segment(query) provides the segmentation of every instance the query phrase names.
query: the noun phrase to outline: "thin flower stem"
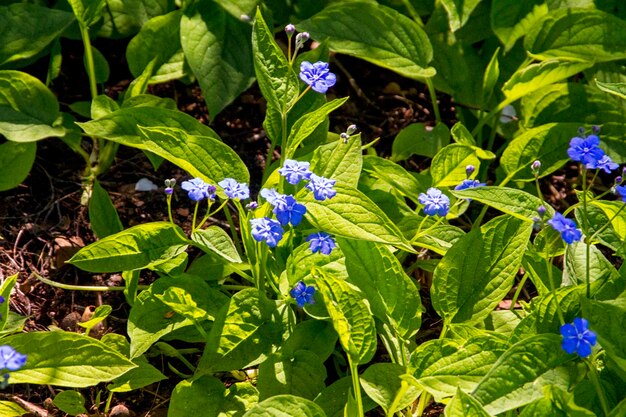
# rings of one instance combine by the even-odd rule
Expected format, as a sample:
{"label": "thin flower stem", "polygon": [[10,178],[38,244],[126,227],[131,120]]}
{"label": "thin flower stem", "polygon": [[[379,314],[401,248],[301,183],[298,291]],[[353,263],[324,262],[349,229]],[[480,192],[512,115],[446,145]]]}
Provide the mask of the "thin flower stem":
{"label": "thin flower stem", "polygon": [[79,24],[80,33],[84,45],[84,49],[89,83],[92,101],[98,94],[96,80],[94,60],[92,50],[88,27],[85,27],[81,24]]}
{"label": "thin flower stem", "polygon": [[401,382],[401,386],[394,398],[393,401],[389,407],[386,417],[393,417],[395,413],[395,410],[399,408],[399,404],[409,387],[409,385],[406,381],[402,380]]}
{"label": "thin flower stem", "polygon": [[113,397],[114,392],[110,391],[106,402],[105,405],[104,413],[105,415],[108,414],[111,404]]}
{"label": "thin flower stem", "polygon": [[[45,278],[34,272],[31,273],[39,280],[51,286],[67,290],[86,291],[102,292],[113,291],[124,291],[127,287],[117,286],[90,286],[74,285],[59,283]],[[148,288],[150,286],[143,285],[139,285],[137,290],[143,290]]]}
{"label": "thin flower stem", "polygon": [[552,261],[552,257],[548,257],[546,260],[546,264],[548,272],[548,277],[550,288],[550,292],[554,298],[557,308],[557,313],[561,325],[565,324],[564,316],[563,315],[558,297],[553,279]]}
{"label": "thin flower stem", "polygon": [[224,213],[225,215],[230,228],[232,237],[238,252],[242,255],[244,253],[242,247],[232,216],[230,211],[228,205],[224,205]]}
{"label": "thin flower stem", "polygon": [[591,243],[589,235],[589,228],[587,204],[587,192],[588,188],[587,183],[587,172],[585,167],[581,164],[582,179],[583,201],[583,208],[585,215],[582,222],[583,232],[585,236],[586,251],[585,268],[586,290],[586,294],[587,298],[590,298],[591,289],[590,282],[590,249]]}
{"label": "thin flower stem", "polygon": [[438,103],[435,89],[434,84],[431,78],[425,78],[425,81],[428,88],[435,115],[436,120],[437,124],[442,122]]}
{"label": "thin flower stem", "polygon": [[409,0],[403,0],[402,2],[410,16],[420,27],[424,27],[424,24],[422,20],[420,15],[417,12]]}
{"label": "thin flower stem", "polygon": [[528,277],[528,274],[524,274],[522,277],[521,281],[519,283],[515,293],[511,301],[511,305],[509,309],[512,313],[514,311],[516,303]]}
{"label": "thin flower stem", "polygon": [[353,387],[354,394],[357,405],[358,417],[364,417],[364,412],[361,393],[359,378],[357,365],[352,359],[350,354],[348,354],[348,358],[351,376]]}
{"label": "thin flower stem", "polygon": [[592,360],[588,359],[585,362],[590,372],[589,373],[590,379],[595,389],[599,399],[604,415],[608,416],[610,412],[610,408],[608,405],[608,401],[605,394],[604,390],[603,390],[598,376],[596,367],[594,365]]}
{"label": "thin flower stem", "polygon": [[418,407],[416,411],[416,416],[421,417],[422,417],[425,409],[429,402],[431,398],[431,396],[428,392],[424,391],[423,391],[421,395],[418,403]]}

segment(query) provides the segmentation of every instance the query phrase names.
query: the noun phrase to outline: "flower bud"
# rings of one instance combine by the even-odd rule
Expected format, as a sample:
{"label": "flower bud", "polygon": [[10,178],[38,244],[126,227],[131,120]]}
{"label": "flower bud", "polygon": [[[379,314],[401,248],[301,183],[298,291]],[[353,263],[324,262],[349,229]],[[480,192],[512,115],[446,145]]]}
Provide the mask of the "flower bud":
{"label": "flower bud", "polygon": [[258,203],[256,201],[252,201],[246,205],[246,208],[250,211],[256,210],[258,207]]}
{"label": "flower bud", "polygon": [[600,126],[595,125],[593,126],[592,127],[592,132],[597,135],[598,134],[599,134],[601,128],[600,127]]}
{"label": "flower bud", "polygon": [[349,135],[351,135],[355,133],[357,129],[357,126],[354,124],[352,124],[347,128],[346,133]]}
{"label": "flower bud", "polygon": [[348,142],[350,135],[344,132],[340,134],[340,138],[341,138],[344,144],[346,144]]}
{"label": "flower bud", "polygon": [[585,128],[583,127],[579,127],[578,130],[578,134],[582,136],[583,137],[585,137]]}
{"label": "flower bud", "polygon": [[617,176],[615,179],[615,184],[621,184],[623,180],[622,176]]}
{"label": "flower bud", "polygon": [[295,27],[293,24],[289,24],[285,26],[285,29],[284,29],[288,37],[291,38],[291,37],[295,32]]}
{"label": "flower bud", "polygon": [[176,183],[176,180],[174,179],[167,179],[164,181],[166,189],[164,190],[167,195],[172,195],[173,193],[173,189]]}
{"label": "flower bud", "polygon": [[532,169],[533,173],[537,174],[541,168],[541,162],[538,160],[536,160],[532,163],[531,167],[531,171]]}
{"label": "flower bud", "polygon": [[296,48],[298,49],[302,47],[304,43],[308,41],[310,36],[308,32],[301,32],[296,35]]}
{"label": "flower bud", "polygon": [[467,165],[466,168],[466,174],[468,178],[472,175],[471,174],[475,172],[475,166],[471,165]]}
{"label": "flower bud", "polygon": [[537,211],[539,215],[539,216],[543,218],[545,215],[547,210],[545,206],[542,205],[538,207]]}
{"label": "flower bud", "polygon": [[249,15],[245,14],[241,14],[240,16],[240,20],[244,22],[249,22],[251,21],[251,17]]}

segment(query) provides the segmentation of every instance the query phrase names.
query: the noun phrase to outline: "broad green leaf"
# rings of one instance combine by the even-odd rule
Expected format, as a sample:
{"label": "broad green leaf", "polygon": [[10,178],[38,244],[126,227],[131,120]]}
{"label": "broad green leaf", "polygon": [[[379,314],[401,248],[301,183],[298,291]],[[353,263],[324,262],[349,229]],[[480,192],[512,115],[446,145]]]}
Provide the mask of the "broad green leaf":
{"label": "broad green leaf", "polygon": [[332,325],[329,321],[319,320],[306,320],[297,324],[290,336],[282,345],[281,350],[283,355],[294,356],[296,351],[303,350],[307,350],[315,353],[320,360],[324,361],[330,357],[334,350],[337,340],[337,335]]}
{"label": "broad green leaf", "polygon": [[106,0],[68,0],[69,3],[80,25],[87,28],[93,25],[101,16],[104,8],[106,4]]}
{"label": "broad green leaf", "polygon": [[13,402],[9,401],[0,401],[0,415],[7,417],[20,417],[28,413],[27,411],[17,404]]}
{"label": "broad green leaf", "polygon": [[626,211],[619,211],[624,207],[624,203],[620,201],[592,201],[591,204],[601,209],[605,214],[605,215],[611,219],[611,223],[615,232],[622,240],[626,239]]}
{"label": "broad green leaf", "polygon": [[131,340],[130,357],[135,358],[147,351],[150,346],[164,336],[174,331],[194,324],[191,320],[179,314],[175,314],[172,308],[159,300],[157,296],[163,294],[170,288],[179,288],[191,296],[194,302],[211,317],[216,317],[221,309],[228,301],[228,297],[218,290],[210,287],[203,281],[194,276],[184,275],[176,278],[166,277],[155,281],[150,287],[139,294],[129,316],[127,332]]}
{"label": "broad green leaf", "polygon": [[492,417],[475,398],[465,393],[459,388],[458,388],[455,395],[445,408],[444,413],[444,417]]}
{"label": "broad green leaf", "polygon": [[230,236],[221,228],[217,226],[209,226],[209,228],[198,230],[192,233],[191,238],[203,251],[215,253],[230,262],[237,263],[243,262]]}
{"label": "broad green leaf", "polygon": [[86,328],[85,334],[89,336],[89,331],[96,325],[104,320],[111,314],[112,310],[112,306],[104,304],[106,305],[101,305],[96,308],[93,313],[90,319],[86,321],[77,323],[80,327]]}
{"label": "broad green leaf", "polygon": [[[507,187],[485,186],[461,190],[449,190],[455,197],[475,200],[492,207],[512,216],[529,222],[533,222],[533,218],[538,217],[537,208],[541,205],[546,206],[541,199],[521,190]],[[546,208],[546,216],[550,217],[554,214],[554,210],[548,205]]]}
{"label": "broad green leaf", "polygon": [[37,148],[36,143],[19,143],[8,141],[0,145],[0,191],[8,190],[17,186],[26,179],[31,169],[35,159]]}
{"label": "broad green leaf", "polygon": [[80,414],[87,413],[87,411],[84,405],[85,403],[85,399],[82,394],[77,391],[71,390],[62,391],[55,396],[53,402],[55,406],[65,413],[69,414],[73,416]]}
{"label": "broad green leaf", "polygon": [[297,350],[292,355],[278,354],[272,355],[259,365],[257,385],[259,392],[259,401],[281,394],[291,394],[306,399],[313,400],[325,387],[324,381],[327,375],[323,362],[315,353],[309,350]]}
{"label": "broad green leaf", "polygon": [[274,301],[268,300],[264,294],[255,289],[251,288],[237,292],[220,311],[211,330],[203,355],[198,366],[198,370],[203,373],[240,369],[254,363],[261,357],[270,353],[273,346],[280,342],[282,327]]}
{"label": "broad green leaf", "polygon": [[600,243],[610,248],[616,252],[622,247],[624,243],[623,240],[615,231],[612,224],[607,226],[610,219],[604,211],[595,205],[589,204],[586,213],[581,206],[575,209],[575,215],[577,224],[582,225],[584,221],[589,221],[589,230],[588,234],[592,236],[599,232],[595,238]]}
{"label": "broad green leaf", "polygon": [[413,249],[397,228],[379,208],[366,196],[356,189],[336,184],[334,188],[338,192],[333,198],[322,201],[315,200],[312,193],[305,192],[299,198],[307,207],[306,219],[317,229],[335,235],[355,239],[360,239],[390,244],[411,252]]}
{"label": "broad green leaf", "polygon": [[68,262],[84,270],[91,272],[116,272],[144,268],[163,260],[165,255],[172,255],[172,249],[184,248],[187,242],[181,238],[183,232],[179,227],[168,222],[153,222],[132,227],[123,231],[102,239],[83,248],[72,257]]}
{"label": "broad green leaf", "polygon": [[89,213],[89,218],[92,230],[98,238],[103,238],[121,232],[123,227],[115,207],[112,202],[107,192],[103,189],[98,181],[94,181],[92,192],[88,207]]}
{"label": "broad green leaf", "polygon": [[320,176],[336,180],[338,185],[339,184],[357,188],[363,162],[361,146],[361,136],[358,134],[350,138],[347,144],[340,140],[333,143],[320,146],[316,149],[311,160],[311,171]]}
{"label": "broad green leaf", "polygon": [[18,334],[4,338],[3,343],[11,346],[19,352],[28,356],[26,363],[20,370],[11,372],[10,382],[15,383],[25,383],[51,385],[70,387],[83,387],[92,386],[117,377],[137,366],[123,356],[96,339],[69,332],[56,331],[54,332],[37,332]]}
{"label": "broad green leaf", "polygon": [[[108,81],[110,74],[110,68],[108,62],[104,56],[99,50],[92,46],[91,46],[94,68],[94,78],[97,84],[102,84]],[[86,72],[89,67],[87,61],[86,55],[85,54],[83,61]]]}
{"label": "broad green leaf", "polygon": [[532,229],[532,223],[508,216],[499,216],[477,229],[472,231],[460,238],[441,260],[434,272],[431,294],[433,306],[440,316],[448,323],[477,322],[483,320],[494,309],[510,290],[521,263],[521,258],[526,248]]}
{"label": "broad green leaf", "polygon": [[[346,376],[337,380],[330,385],[315,399],[315,403],[321,407],[328,417],[345,417],[344,412],[352,396],[353,398],[352,383],[350,376]],[[366,395],[361,387],[361,394],[363,402],[363,407],[365,412],[369,411],[375,408],[378,405]]]}
{"label": "broad green leaf", "polygon": [[558,408],[549,398],[545,397],[526,405],[519,415],[521,417],[569,417],[566,413]]}
{"label": "broad green leaf", "polygon": [[296,121],[291,129],[287,142],[288,151],[288,155],[292,155],[295,151],[306,138],[313,133],[318,126],[325,121],[329,114],[341,106],[347,101],[349,97],[345,97],[340,99],[336,99],[326,103],[317,109],[304,115]]}
{"label": "broad green leaf", "polygon": [[356,285],[365,295],[375,317],[386,323],[402,338],[407,340],[416,334],[421,324],[421,314],[423,310],[419,290],[414,281],[405,273],[401,264],[387,246],[371,242],[358,240],[338,239],[338,243],[345,257],[346,267],[350,281]]}
{"label": "broad green leaf", "polygon": [[518,39],[527,34],[538,22],[542,17],[548,13],[548,5],[541,0],[529,0],[525,1],[509,0],[500,0],[493,3],[490,10],[491,26],[493,31],[505,47],[505,53],[512,49]]}
{"label": "broad green leaf", "polygon": [[59,114],[59,105],[56,97],[43,83],[33,76],[19,71],[5,70],[0,72],[0,134],[12,141],[21,142],[33,142],[48,137],[57,137],[65,135],[65,129],[60,126],[53,126]]}
{"label": "broad green leaf", "polygon": [[122,104],[121,108],[136,107],[146,106],[149,107],[158,107],[170,110],[177,110],[177,103],[173,99],[160,97],[149,94],[142,94],[126,98]]}
{"label": "broad green leaf", "polygon": [[212,376],[201,376],[200,378],[189,380],[184,380],[178,383],[172,392],[170,405],[168,411],[167,417],[183,417],[196,416],[217,417],[220,415],[221,407],[226,388],[220,380]]}
{"label": "broad green leaf", "polygon": [[285,270],[290,288],[298,282],[307,280],[312,277],[312,271],[314,267],[321,269],[340,278],[347,278],[347,273],[345,265],[345,259],[341,247],[337,247],[328,255],[324,255],[318,252],[316,253],[311,252],[308,241],[294,249],[287,260],[287,264]]}
{"label": "broad green leaf", "polygon": [[90,111],[90,115],[92,119],[96,119],[107,115],[116,111],[120,108],[119,104],[114,100],[106,95],[102,94],[95,97],[91,102]]}
{"label": "broad green leaf", "polygon": [[174,311],[193,321],[207,319],[213,319],[205,310],[199,307],[192,297],[191,294],[184,289],[179,287],[167,288],[162,294],[156,294],[155,297]]}
{"label": "broad green leaf", "polygon": [[153,83],[161,83],[184,77],[189,71],[185,64],[185,58],[182,48],[180,38],[181,10],[175,10],[165,15],[152,18],[142,26],[138,34],[131,39],[126,50],[126,57],[130,71],[135,78],[139,77],[153,59],[157,57],[154,67],[154,73],[148,82]]}
{"label": "broad green leaf", "polygon": [[245,21],[249,20],[252,15],[253,15],[255,10],[261,1],[259,0],[216,0],[216,4],[217,3],[235,18]]}
{"label": "broad green leaf", "polygon": [[454,141],[457,143],[472,146],[477,146],[476,140],[471,134],[468,129],[464,126],[462,122],[458,122],[451,128],[450,132]]}
{"label": "broad green leaf", "polygon": [[260,9],[257,10],[252,32],[252,46],[254,61],[254,67],[258,84],[263,96],[268,102],[268,106],[275,111],[286,113],[286,111],[297,97],[299,89],[299,82],[294,71],[289,65],[283,51],[275,42],[273,32],[269,29],[262,16]]}
{"label": "broad green leaf", "polygon": [[[626,415],[626,399],[623,399],[616,407],[612,410],[611,411],[608,417],[625,417]],[[565,417],[567,416],[562,416]]]}
{"label": "broad green leaf", "polygon": [[228,388],[221,408],[221,414],[217,417],[237,417],[241,416],[254,405],[258,403],[258,392],[253,383],[247,381],[233,384]]}
{"label": "broad green leaf", "polygon": [[[538,378],[571,359],[571,357],[560,348],[561,336],[554,334],[540,334],[524,340],[514,345],[504,353],[485,376],[475,389],[472,394],[489,412],[497,414],[508,409],[515,408],[509,405],[513,400],[511,395],[528,385],[540,386]],[[527,395],[518,399],[518,406],[529,403],[536,399],[531,395]],[[498,400],[505,398],[509,401],[499,404]]]}
{"label": "broad green leaf", "polygon": [[222,110],[250,86],[254,78],[254,71],[252,57],[252,47],[250,42],[251,32],[250,25],[230,15],[215,2],[200,2],[194,6],[187,8],[180,22],[180,41],[186,60],[200,84],[209,112],[210,118],[214,119],[218,113]]}
{"label": "broad green leaf", "polygon": [[617,365],[624,372],[626,372],[626,342],[619,330],[626,320],[626,293],[623,293],[614,300],[602,301],[585,300],[583,307],[585,314],[585,318],[589,320],[590,328],[597,334],[599,343],[606,351],[608,355]]}
{"label": "broad green leaf", "polygon": [[[320,41],[328,39],[332,50],[363,59],[381,67],[389,69],[405,77],[417,80],[434,76],[436,72],[434,68],[428,66],[433,56],[432,46],[425,32],[411,19],[388,7],[370,2],[357,1],[353,2],[332,4],[308,20],[302,22],[297,25],[298,30],[309,32],[313,38]],[[384,37],[381,33],[380,28],[385,28]]]}
{"label": "broad green leaf", "polygon": [[[483,99],[483,103],[488,103],[492,95],[499,77],[500,73],[499,63],[498,58],[500,47],[498,47],[494,53],[487,67],[483,76],[483,82],[482,89],[483,93],[482,97]],[[458,122],[453,128],[458,126],[464,128],[464,126]],[[466,132],[463,133],[465,137]]]}
{"label": "broad green leaf", "polygon": [[420,392],[416,387],[410,385],[405,381],[401,377],[407,373],[406,368],[394,363],[375,363],[367,368],[359,377],[361,386],[368,396],[381,406],[387,415],[391,415],[411,405],[416,399]]}
{"label": "broad green leaf", "polygon": [[292,395],[278,395],[267,399],[255,405],[242,416],[245,417],[275,417],[279,416],[300,417],[326,417],[325,413],[318,405],[311,401],[303,398]]}
{"label": "broad green leaf", "polygon": [[465,233],[463,230],[455,226],[441,224],[432,228],[426,233],[412,239],[412,244],[431,250],[443,256]]}
{"label": "broad green leaf", "polygon": [[586,272],[589,267],[590,281],[604,280],[610,276],[618,276],[617,272],[611,263],[594,244],[590,246],[589,261],[587,265],[587,250],[585,243],[578,241],[567,245],[565,252],[563,277],[562,286],[586,283]]}
{"label": "broad green leaf", "polygon": [[72,13],[26,3],[17,3],[0,7],[0,37],[3,41],[0,47],[0,67],[18,67],[30,63],[29,59],[36,57],[66,29],[74,20]]}
{"label": "broad green leaf", "polygon": [[433,158],[431,165],[430,172],[433,179],[433,186],[437,187],[454,186],[458,185],[467,178],[466,169],[467,165],[472,165],[476,167],[480,166],[480,159],[492,159],[496,156],[489,151],[485,151],[477,147],[460,144],[450,144],[439,151]]}
{"label": "broad green leaf", "polygon": [[568,160],[567,151],[570,139],[576,134],[577,124],[571,123],[552,123],[536,127],[523,133],[511,141],[502,155],[500,163],[502,167],[507,174],[507,178],[524,181],[535,180],[530,166],[536,159],[542,163],[539,173],[540,177],[548,175],[560,168]]}
{"label": "broad green leaf", "polygon": [[448,16],[450,29],[451,32],[455,32],[466,24],[473,10],[477,7],[481,0],[442,0],[442,4],[445,9]]}
{"label": "broad green leaf", "polygon": [[617,96],[623,99],[626,99],[626,83],[608,83],[602,82],[596,79],[595,83],[598,88],[603,91]]}
{"label": "broad green leaf", "polygon": [[408,159],[412,154],[430,157],[434,157],[440,150],[450,142],[450,132],[446,125],[442,123],[438,124],[434,127],[429,127],[421,123],[415,123],[407,126],[398,133],[393,142],[391,160],[398,161]]}
{"label": "broad green leaf", "polygon": [[97,33],[97,37],[114,38],[118,39],[128,37],[138,32],[143,25],[153,17],[163,15],[172,9],[174,4],[167,0],[136,0],[132,1],[122,0],[106,0],[106,9],[103,14],[103,22]]}
{"label": "broad green leaf", "polygon": [[0,304],[0,331],[4,331],[10,319],[9,314],[9,301],[11,293],[17,282],[18,274],[14,274],[14,275],[7,277],[2,283],[0,287],[0,294],[4,299],[6,301]]}
{"label": "broad green leaf", "polygon": [[364,301],[361,292],[345,281],[319,270],[315,270],[315,274],[319,274],[316,281],[319,292],[323,298],[327,309],[339,338],[341,345],[354,363],[363,364],[371,361],[376,349],[376,333],[374,320],[367,305]]}
{"label": "broad green leaf", "polygon": [[584,61],[592,63],[618,60],[626,58],[626,22],[610,14],[598,10],[574,8],[563,8],[546,15],[541,21],[536,23],[526,37],[524,43],[525,48],[536,58],[544,60],[554,58],[569,59],[575,61]]}
{"label": "broad green leaf", "polygon": [[363,157],[363,170],[373,176],[383,180],[391,185],[395,191],[410,199],[417,204],[419,193],[426,192],[427,187],[424,187],[420,181],[416,177],[406,170],[400,165],[391,161],[377,156],[369,155]]}
{"label": "broad green leaf", "polygon": [[586,61],[582,62],[578,61],[564,61],[556,58],[537,63],[531,64],[515,72],[502,88],[508,102],[510,103],[526,95],[550,85],[568,78],[592,66],[595,63]]}

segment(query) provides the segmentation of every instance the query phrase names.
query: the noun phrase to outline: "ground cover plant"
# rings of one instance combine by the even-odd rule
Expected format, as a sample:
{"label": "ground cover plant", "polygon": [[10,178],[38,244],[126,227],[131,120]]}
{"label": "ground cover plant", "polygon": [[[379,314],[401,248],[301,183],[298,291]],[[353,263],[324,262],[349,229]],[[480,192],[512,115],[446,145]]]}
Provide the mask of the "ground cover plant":
{"label": "ground cover plant", "polygon": [[[618,1],[326,1],[322,2],[69,0],[56,3],[1,2],[0,91],[0,187],[3,192],[0,305],[1,415],[210,416],[626,416],[626,267],[622,266],[626,250],[626,117],[626,8]],[[53,185],[56,179],[42,167],[71,165],[62,178],[73,191],[47,207],[42,226],[11,226],[16,214],[29,218],[29,201],[19,203],[20,190],[37,187],[40,169]],[[373,127],[356,103],[383,113],[360,76],[361,71],[381,76],[381,95],[411,106],[402,112],[402,122]],[[126,210],[114,181],[120,168],[152,172],[132,186],[145,209],[134,219]],[[77,223],[74,239],[45,239],[45,221],[56,208],[62,223],[61,199]],[[83,311],[62,318],[44,310],[68,294],[86,299]],[[241,138],[219,134],[234,124],[261,145],[252,153]],[[37,265],[22,242],[26,234],[37,236],[43,248]],[[49,298],[36,310],[29,309],[37,290]],[[236,112],[248,107],[251,121],[241,121]]]}

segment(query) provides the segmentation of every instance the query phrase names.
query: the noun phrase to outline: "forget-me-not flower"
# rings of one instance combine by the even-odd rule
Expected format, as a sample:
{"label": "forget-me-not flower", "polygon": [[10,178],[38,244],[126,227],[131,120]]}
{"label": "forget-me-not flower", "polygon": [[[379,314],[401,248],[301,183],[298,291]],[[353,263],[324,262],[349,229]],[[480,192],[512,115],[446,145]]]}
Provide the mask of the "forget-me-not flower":
{"label": "forget-me-not flower", "polygon": [[562,343],[563,350],[569,354],[577,353],[580,357],[584,358],[588,356],[592,353],[592,348],[596,343],[596,334],[588,328],[588,320],[581,318],[575,318],[572,324],[563,324],[560,329],[560,332],[563,338]]}
{"label": "forget-me-not flower", "polygon": [[277,171],[286,179],[289,184],[296,185],[301,179],[309,179],[312,173],[309,169],[310,163],[305,161],[300,162],[295,160],[287,159],[284,163],[283,167]]}
{"label": "forget-me-not flower", "polygon": [[195,201],[199,201],[207,198],[212,200],[215,199],[215,186],[206,183],[200,178],[194,178],[194,179],[182,182],[181,187],[184,190],[188,192],[188,196],[191,200]]}
{"label": "forget-me-not flower", "polygon": [[615,185],[615,191],[624,203],[625,201],[626,203],[626,186]]}
{"label": "forget-me-not flower", "polygon": [[0,348],[0,369],[4,370],[15,371],[19,370],[26,363],[27,355],[22,354],[18,352],[12,347],[8,345],[2,345]]}
{"label": "forget-me-not flower", "polygon": [[569,157],[574,161],[581,162],[589,167],[597,163],[604,155],[604,151],[599,147],[600,143],[599,137],[595,135],[590,135],[585,138],[579,137],[575,137],[571,139],[567,152]]}
{"label": "forget-me-not flower", "polygon": [[336,243],[332,236],[325,232],[319,232],[310,234],[306,239],[307,243],[308,241],[310,250],[314,253],[319,252],[324,255],[329,255],[336,246]]}
{"label": "forget-me-not flower", "polygon": [[302,204],[298,203],[292,195],[284,195],[276,199],[276,203],[273,212],[280,224],[284,226],[290,223],[294,226],[296,226],[301,222],[303,217],[306,212],[306,207]]}
{"label": "forget-me-not flower", "polygon": [[260,195],[268,202],[273,206],[275,206],[278,204],[278,200],[282,198],[284,195],[280,193],[273,188],[267,189],[268,188],[264,188],[260,191]]}
{"label": "forget-me-not flower", "polygon": [[326,199],[330,199],[336,195],[336,192],[333,188],[336,182],[336,180],[327,179],[327,178],[313,174],[309,177],[310,181],[306,186],[306,188],[313,192],[315,200],[322,201]]}
{"label": "forget-me-not flower", "polygon": [[562,214],[557,212],[547,223],[560,233],[562,238],[567,244],[571,244],[575,241],[581,240],[582,236],[581,230],[577,229],[575,221],[571,219],[565,218]]}
{"label": "forget-me-not flower", "polygon": [[300,79],[310,86],[315,91],[323,94],[327,92],[328,88],[332,87],[336,82],[336,78],[335,74],[329,71],[329,64],[325,62],[319,61],[313,64],[307,61],[302,61],[300,68]]}
{"label": "forget-me-not flower", "polygon": [[611,158],[607,155],[603,155],[599,160],[593,162],[586,165],[586,168],[591,169],[602,169],[606,173],[610,173],[619,167],[618,163],[613,162]]}
{"label": "forget-me-not flower", "polygon": [[238,183],[235,179],[231,178],[226,178],[218,183],[218,184],[224,191],[227,196],[232,199],[241,199],[241,200],[249,198],[249,189],[247,184],[243,183]]}
{"label": "forget-me-not flower", "polygon": [[274,248],[282,238],[284,232],[279,222],[275,220],[265,217],[261,218],[252,218],[250,221],[252,228],[251,233],[254,239],[259,242],[265,241],[269,247]]}
{"label": "forget-me-not flower", "polygon": [[467,179],[463,180],[461,184],[457,185],[454,190],[463,190],[471,188],[481,187],[486,185],[486,183],[480,183],[479,180],[478,180]]}
{"label": "forget-me-not flower", "polygon": [[420,193],[418,200],[420,204],[424,205],[424,214],[431,216],[438,215],[443,217],[447,215],[449,211],[450,207],[450,201],[449,197],[442,193],[442,191],[436,188],[429,188],[426,193]]}
{"label": "forget-me-not flower", "polygon": [[315,290],[314,286],[307,286],[304,282],[300,281],[296,285],[290,292],[291,297],[295,299],[298,306],[302,308],[307,304],[314,304],[315,302],[314,298]]}

